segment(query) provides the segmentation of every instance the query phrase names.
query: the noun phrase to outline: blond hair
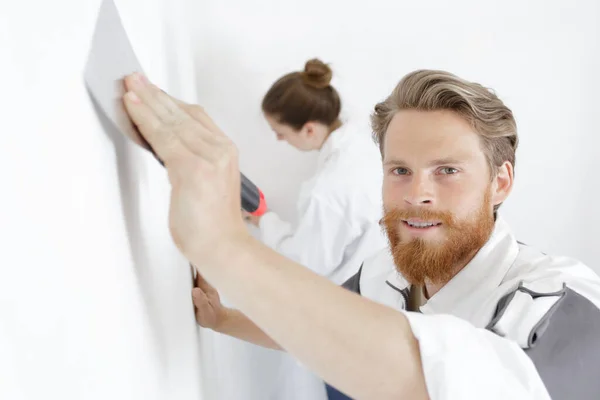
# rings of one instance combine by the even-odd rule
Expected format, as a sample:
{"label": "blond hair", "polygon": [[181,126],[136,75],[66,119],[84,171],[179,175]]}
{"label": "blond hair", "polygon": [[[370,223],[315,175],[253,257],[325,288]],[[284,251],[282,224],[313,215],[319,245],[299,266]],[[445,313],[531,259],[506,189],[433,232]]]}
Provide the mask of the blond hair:
{"label": "blond hair", "polygon": [[451,110],[467,120],[482,139],[482,145],[490,168],[491,176],[495,176],[499,167],[506,161],[510,162],[514,168],[518,141],[516,122],[512,112],[496,95],[492,90],[488,89],[477,83],[466,81],[448,72],[436,70],[417,70],[405,76],[398,84],[393,91],[384,101],[377,104],[371,117],[371,123],[375,142],[379,144],[382,155],[384,151],[383,144],[385,134],[394,115],[401,110],[419,110],[424,111]]}

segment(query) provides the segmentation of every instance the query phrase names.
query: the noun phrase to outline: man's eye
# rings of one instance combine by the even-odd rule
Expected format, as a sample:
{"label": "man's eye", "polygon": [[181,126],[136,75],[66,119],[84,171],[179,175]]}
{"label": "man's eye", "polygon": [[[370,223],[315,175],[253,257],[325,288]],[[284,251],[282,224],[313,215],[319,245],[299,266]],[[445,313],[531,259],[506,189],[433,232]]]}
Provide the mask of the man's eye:
{"label": "man's eye", "polygon": [[404,175],[408,174],[408,170],[405,168],[395,168],[393,171],[394,174],[397,175]]}
{"label": "man's eye", "polygon": [[445,167],[441,169],[441,173],[443,174],[447,174],[448,175],[457,173],[458,171],[457,169],[450,167]]}

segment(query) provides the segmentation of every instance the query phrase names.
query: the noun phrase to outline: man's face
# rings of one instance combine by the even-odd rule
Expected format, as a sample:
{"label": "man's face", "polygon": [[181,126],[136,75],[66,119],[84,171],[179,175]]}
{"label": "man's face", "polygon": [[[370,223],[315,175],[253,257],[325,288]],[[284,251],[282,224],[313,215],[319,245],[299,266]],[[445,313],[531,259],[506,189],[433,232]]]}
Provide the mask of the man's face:
{"label": "man's face", "polygon": [[383,220],[397,268],[402,275],[413,284],[434,283],[445,283],[464,266],[485,243],[489,237],[494,225],[493,206],[502,202],[508,196],[512,183],[512,166],[506,162],[492,179],[480,138],[467,121],[456,114],[448,111],[427,111],[405,110],[397,113],[392,120],[385,135],[383,164],[384,170],[383,198],[385,215]]}

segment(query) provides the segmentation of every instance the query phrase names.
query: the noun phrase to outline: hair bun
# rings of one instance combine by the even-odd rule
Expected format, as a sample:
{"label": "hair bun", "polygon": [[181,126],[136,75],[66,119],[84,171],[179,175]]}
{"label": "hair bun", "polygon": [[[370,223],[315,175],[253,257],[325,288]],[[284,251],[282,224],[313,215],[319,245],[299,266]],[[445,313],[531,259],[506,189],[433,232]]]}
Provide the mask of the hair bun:
{"label": "hair bun", "polygon": [[305,65],[305,69],[303,73],[304,82],[310,86],[315,87],[313,88],[321,89],[329,87],[332,77],[332,71],[329,66],[318,59],[312,59],[307,61]]}

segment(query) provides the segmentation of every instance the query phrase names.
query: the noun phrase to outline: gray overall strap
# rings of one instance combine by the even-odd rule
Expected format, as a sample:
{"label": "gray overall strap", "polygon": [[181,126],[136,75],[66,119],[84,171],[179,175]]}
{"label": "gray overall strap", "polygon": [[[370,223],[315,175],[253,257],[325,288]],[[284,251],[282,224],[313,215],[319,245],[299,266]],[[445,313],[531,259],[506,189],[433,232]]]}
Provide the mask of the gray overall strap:
{"label": "gray overall strap", "polygon": [[356,274],[351,277],[341,285],[343,287],[355,293],[360,294],[360,280],[363,264],[361,264],[361,266]]}
{"label": "gray overall strap", "polygon": [[500,318],[517,291],[522,291],[531,295],[533,299],[544,296],[560,296],[560,298],[533,328],[529,336],[528,345],[524,350],[533,362],[552,399],[557,400],[600,400],[600,310],[590,301],[565,285],[561,291],[553,293],[538,293],[521,286],[503,298],[499,303],[494,317],[487,328],[494,332],[493,326]]}

